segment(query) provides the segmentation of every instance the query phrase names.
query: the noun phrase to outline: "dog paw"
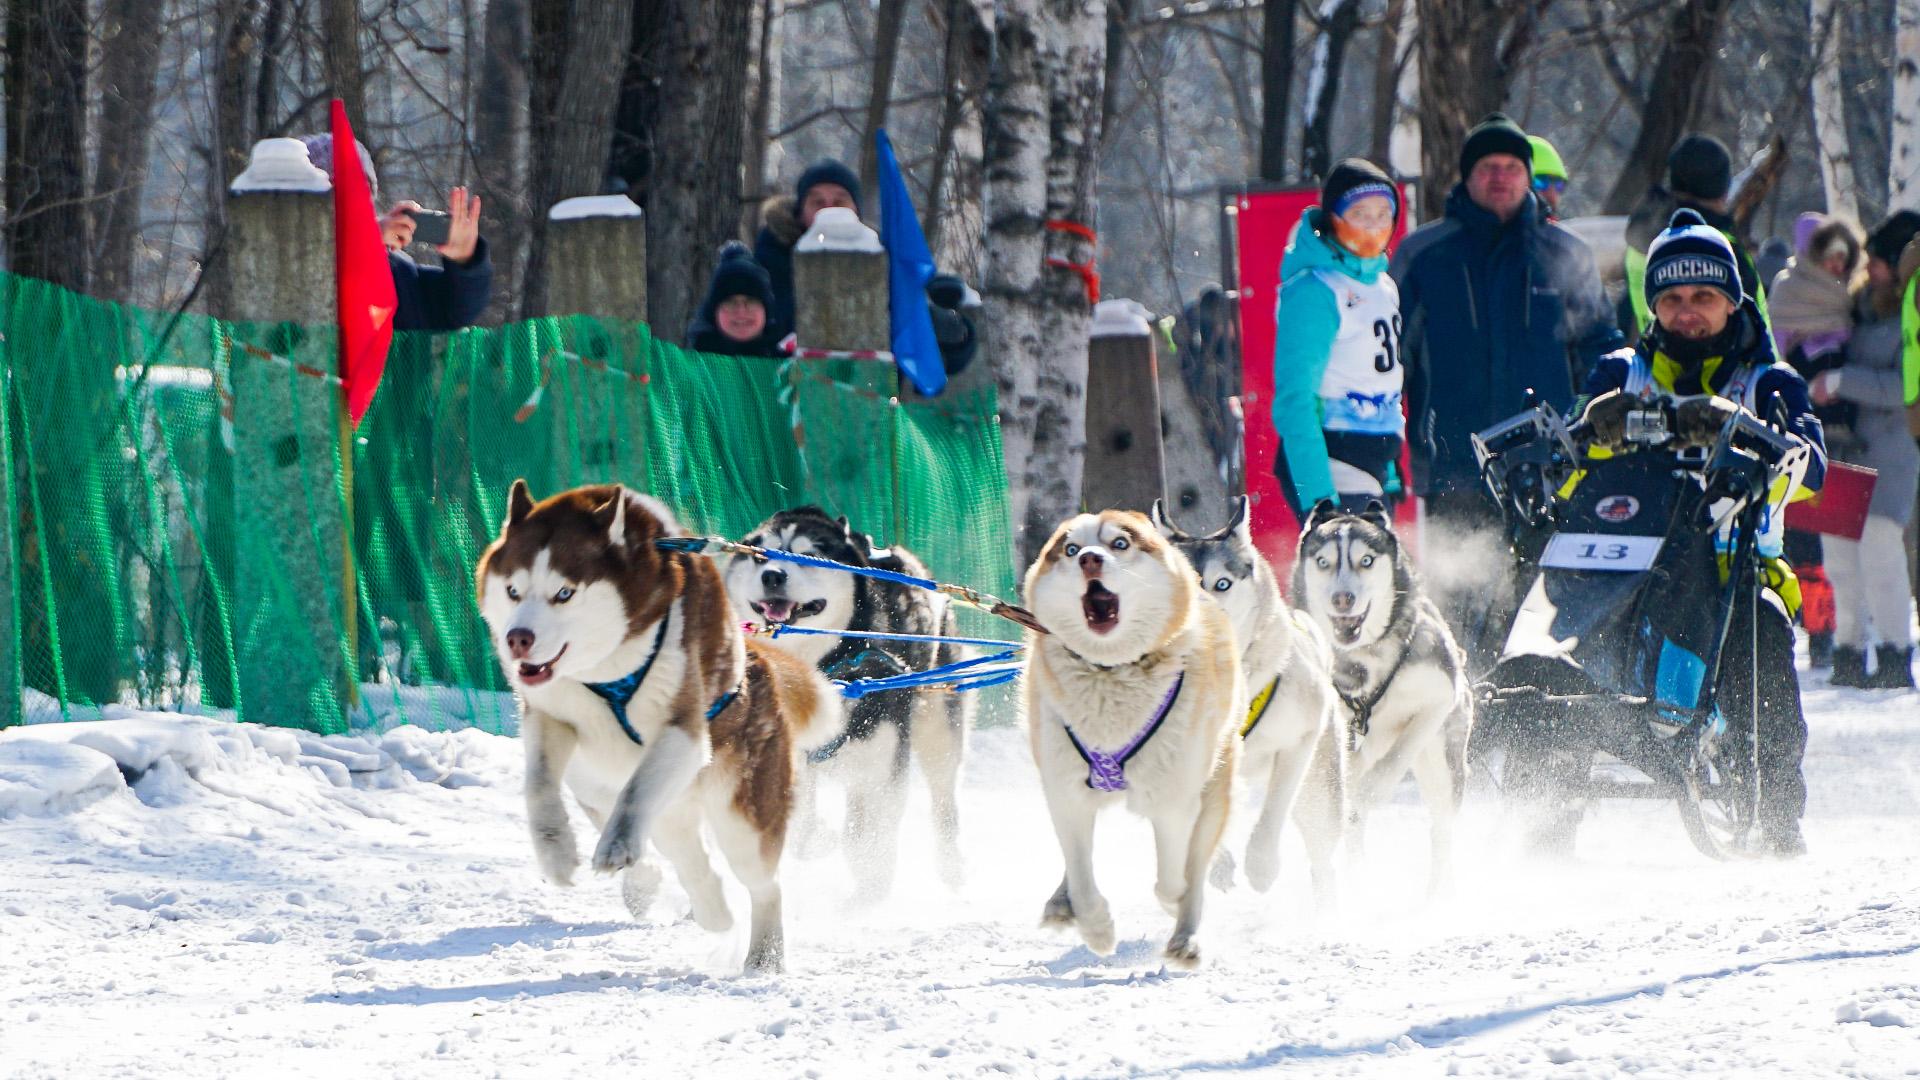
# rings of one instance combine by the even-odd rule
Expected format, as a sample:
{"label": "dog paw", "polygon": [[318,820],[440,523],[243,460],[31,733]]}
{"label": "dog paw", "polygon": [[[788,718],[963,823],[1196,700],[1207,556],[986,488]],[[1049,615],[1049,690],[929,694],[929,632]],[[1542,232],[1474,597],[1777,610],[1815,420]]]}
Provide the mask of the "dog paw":
{"label": "dog paw", "polygon": [[643,862],[629,867],[622,877],[621,892],[624,905],[635,920],[645,921],[663,880],[663,874],[656,866]]}
{"label": "dog paw", "polygon": [[611,873],[624,870],[640,862],[641,854],[641,845],[631,843],[625,831],[609,828],[602,836],[596,848],[592,861],[593,870],[602,873]]}
{"label": "dog paw", "polygon": [[1075,913],[1070,899],[1064,890],[1059,890],[1051,896],[1044,906],[1040,924],[1044,928],[1064,929],[1075,924]]}
{"label": "dog paw", "polygon": [[938,872],[943,885],[950,890],[960,890],[965,884],[966,870],[964,858],[956,847],[943,851],[938,863]]}
{"label": "dog paw", "polygon": [[573,883],[573,874],[579,863],[579,856],[571,829],[564,825],[553,827],[535,827],[534,832],[534,846],[537,860],[543,876],[553,884],[562,887],[570,887]]}
{"label": "dog paw", "polygon": [[770,975],[779,974],[784,971],[784,949],[780,941],[771,943],[756,943],[750,950],[743,966],[743,973],[750,975]]}
{"label": "dog paw", "polygon": [[1236,863],[1231,853],[1221,848],[1211,866],[1208,878],[1209,884],[1217,890],[1225,892],[1233,890],[1236,885]]}
{"label": "dog paw", "polygon": [[1278,851],[1262,847],[1250,850],[1247,855],[1247,868],[1249,883],[1257,892],[1264,893],[1271,889],[1278,877],[1280,869],[1280,861]]}
{"label": "dog paw", "polygon": [[1111,915],[1103,911],[1098,917],[1082,916],[1076,921],[1083,941],[1092,952],[1101,957],[1111,956],[1115,952],[1116,940],[1115,928]]}
{"label": "dog paw", "polygon": [[1191,938],[1176,938],[1169,941],[1163,954],[1169,965],[1179,970],[1192,971],[1200,966],[1201,954],[1198,944]]}

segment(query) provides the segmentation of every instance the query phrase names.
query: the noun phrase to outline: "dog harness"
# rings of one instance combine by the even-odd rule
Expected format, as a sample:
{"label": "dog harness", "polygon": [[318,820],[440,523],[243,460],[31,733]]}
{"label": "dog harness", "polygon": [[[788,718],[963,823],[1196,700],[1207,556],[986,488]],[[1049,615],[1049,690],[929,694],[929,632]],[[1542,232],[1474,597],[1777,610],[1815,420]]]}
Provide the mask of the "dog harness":
{"label": "dog harness", "polygon": [[1100,792],[1117,792],[1127,789],[1124,766],[1155,734],[1170,712],[1180,693],[1184,680],[1183,670],[1167,692],[1147,724],[1117,751],[1109,752],[1088,748],[1078,737],[1069,725],[1062,724],[1074,748],[1087,764],[1089,771],[1087,786]]}
{"label": "dog harness", "polygon": [[[905,673],[907,668],[893,654],[880,649],[863,649],[831,665],[826,672],[829,678],[836,681],[841,674],[859,669],[871,662],[877,661],[893,675]],[[846,746],[852,736],[852,717],[847,724],[829,741],[809,753],[807,759],[810,764],[819,765],[831,760]]]}
{"label": "dog harness", "polygon": [[1278,687],[1280,676],[1276,675],[1253,699],[1248,710],[1248,716],[1240,731],[1240,738],[1248,737],[1264,716]]}
{"label": "dog harness", "polygon": [[[622,730],[636,746],[645,746],[642,737],[631,725],[626,715],[627,707],[642,686],[661,650],[667,633],[671,610],[662,618],[650,651],[644,662],[633,672],[617,680],[598,683],[583,683],[587,688],[605,701]],[[739,696],[744,686],[744,674],[742,680],[715,700],[705,713],[705,718],[711,721],[727,709]]]}
{"label": "dog harness", "polygon": [[1398,657],[1379,684],[1371,693],[1358,697],[1349,694],[1340,688],[1338,680],[1333,680],[1336,694],[1349,710],[1351,715],[1348,728],[1348,747],[1351,752],[1358,749],[1360,739],[1369,733],[1371,712],[1378,704],[1403,666],[1411,650],[1412,634],[1402,645]]}

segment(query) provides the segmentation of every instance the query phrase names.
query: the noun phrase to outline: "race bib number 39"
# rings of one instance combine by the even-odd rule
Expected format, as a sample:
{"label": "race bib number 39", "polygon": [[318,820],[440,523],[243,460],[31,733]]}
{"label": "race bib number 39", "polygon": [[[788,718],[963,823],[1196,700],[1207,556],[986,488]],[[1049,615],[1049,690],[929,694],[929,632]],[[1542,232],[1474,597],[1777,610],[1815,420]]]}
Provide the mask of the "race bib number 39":
{"label": "race bib number 39", "polygon": [[1662,537],[1574,533],[1560,533],[1550,538],[1541,565],[1552,568],[1594,571],[1642,571],[1651,567],[1663,543]]}

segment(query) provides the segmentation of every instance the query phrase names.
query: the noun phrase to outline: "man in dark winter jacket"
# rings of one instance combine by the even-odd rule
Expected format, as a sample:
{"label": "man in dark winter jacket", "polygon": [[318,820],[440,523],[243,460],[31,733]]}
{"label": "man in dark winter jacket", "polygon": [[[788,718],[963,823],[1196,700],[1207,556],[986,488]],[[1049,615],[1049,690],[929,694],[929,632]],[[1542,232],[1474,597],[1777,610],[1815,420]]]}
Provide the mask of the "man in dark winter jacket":
{"label": "man in dark winter jacket", "polygon": [[1472,129],[1461,147],[1461,183],[1449,194],[1443,219],[1420,227],[1401,244],[1388,269],[1399,290],[1412,459],[1417,489],[1425,500],[1428,553],[1449,552],[1457,559],[1428,559],[1428,576],[1458,631],[1480,661],[1496,643],[1481,642],[1490,594],[1487,574],[1504,562],[1497,509],[1483,491],[1469,436],[1525,408],[1528,390],[1563,411],[1571,405],[1577,387],[1598,357],[1622,344],[1587,245],[1564,227],[1542,221],[1531,186],[1532,145],[1518,126],[1497,112]]}
{"label": "man in dark winter jacket", "polygon": [[[442,258],[442,266],[421,266],[404,249],[411,244],[416,223],[411,213],[423,207],[408,199],[395,204],[379,219],[398,301],[393,325],[396,330],[452,331],[471,326],[480,318],[491,299],[492,268],[487,243],[477,230],[482,202],[463,187],[455,187],[448,197],[449,235],[447,243],[435,246]],[[311,163],[332,178],[333,171],[331,134],[315,134],[302,137]],[[365,146],[355,143],[377,210],[380,191],[372,160]]]}
{"label": "man in dark winter jacket", "polygon": [[754,260],[745,245],[736,241],[724,245],[704,299],[687,330],[686,344],[696,351],[729,355],[774,357],[789,355],[784,335],[768,316],[774,296],[768,272]]}
{"label": "man in dark winter jacket", "polygon": [[1739,267],[1742,288],[1755,305],[1763,321],[1770,324],[1765,285],[1771,280],[1763,277],[1737,235],[1739,229],[1727,212],[1733,172],[1729,149],[1712,135],[1696,132],[1683,136],[1668,154],[1668,187],[1653,187],[1629,216],[1624,264],[1627,285],[1618,318],[1621,329],[1631,340],[1644,331],[1652,320],[1643,289],[1648,247],[1666,226],[1675,210],[1692,209],[1709,225],[1720,231],[1732,247]]}
{"label": "man in dark winter jacket", "polygon": [[[1752,300],[1743,293],[1735,251],[1720,232],[1691,210],[1680,210],[1648,251],[1643,300],[1655,316],[1636,351],[1623,350],[1602,360],[1587,381],[1583,418],[1599,447],[1619,448],[1627,414],[1644,397],[1676,397],[1676,433],[1696,445],[1709,445],[1729,416],[1742,409],[1764,415],[1781,406],[1789,435],[1811,452],[1797,488],[1782,482],[1770,495],[1775,504],[1756,540],[1765,564],[1757,621],[1749,623],[1748,605],[1738,604],[1725,647],[1716,702],[1736,741],[1742,728],[1739,718],[1758,714],[1759,822],[1767,848],[1783,856],[1804,853],[1799,823],[1806,801],[1801,764],[1807,733],[1794,666],[1793,614],[1800,597],[1793,573],[1780,555],[1784,503],[1819,491],[1827,468],[1824,435],[1804,381],[1790,366],[1776,361],[1772,340]],[[1722,550],[1730,548],[1732,537],[1722,537]]]}

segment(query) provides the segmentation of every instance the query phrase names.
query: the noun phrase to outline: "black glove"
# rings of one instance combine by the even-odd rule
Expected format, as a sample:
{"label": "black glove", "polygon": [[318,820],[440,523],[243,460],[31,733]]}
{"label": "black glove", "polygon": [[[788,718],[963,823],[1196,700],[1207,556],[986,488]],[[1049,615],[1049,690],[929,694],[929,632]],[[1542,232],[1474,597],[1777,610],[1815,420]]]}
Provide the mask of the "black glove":
{"label": "black glove", "polygon": [[1611,390],[1592,399],[1583,411],[1580,422],[1588,429],[1590,443],[1610,449],[1619,448],[1625,441],[1626,416],[1637,404],[1636,400],[1619,390]]}
{"label": "black glove", "polygon": [[1699,447],[1711,445],[1729,420],[1740,412],[1740,407],[1729,399],[1716,395],[1702,395],[1683,399],[1677,404],[1675,412],[1676,438],[1685,445]]}

